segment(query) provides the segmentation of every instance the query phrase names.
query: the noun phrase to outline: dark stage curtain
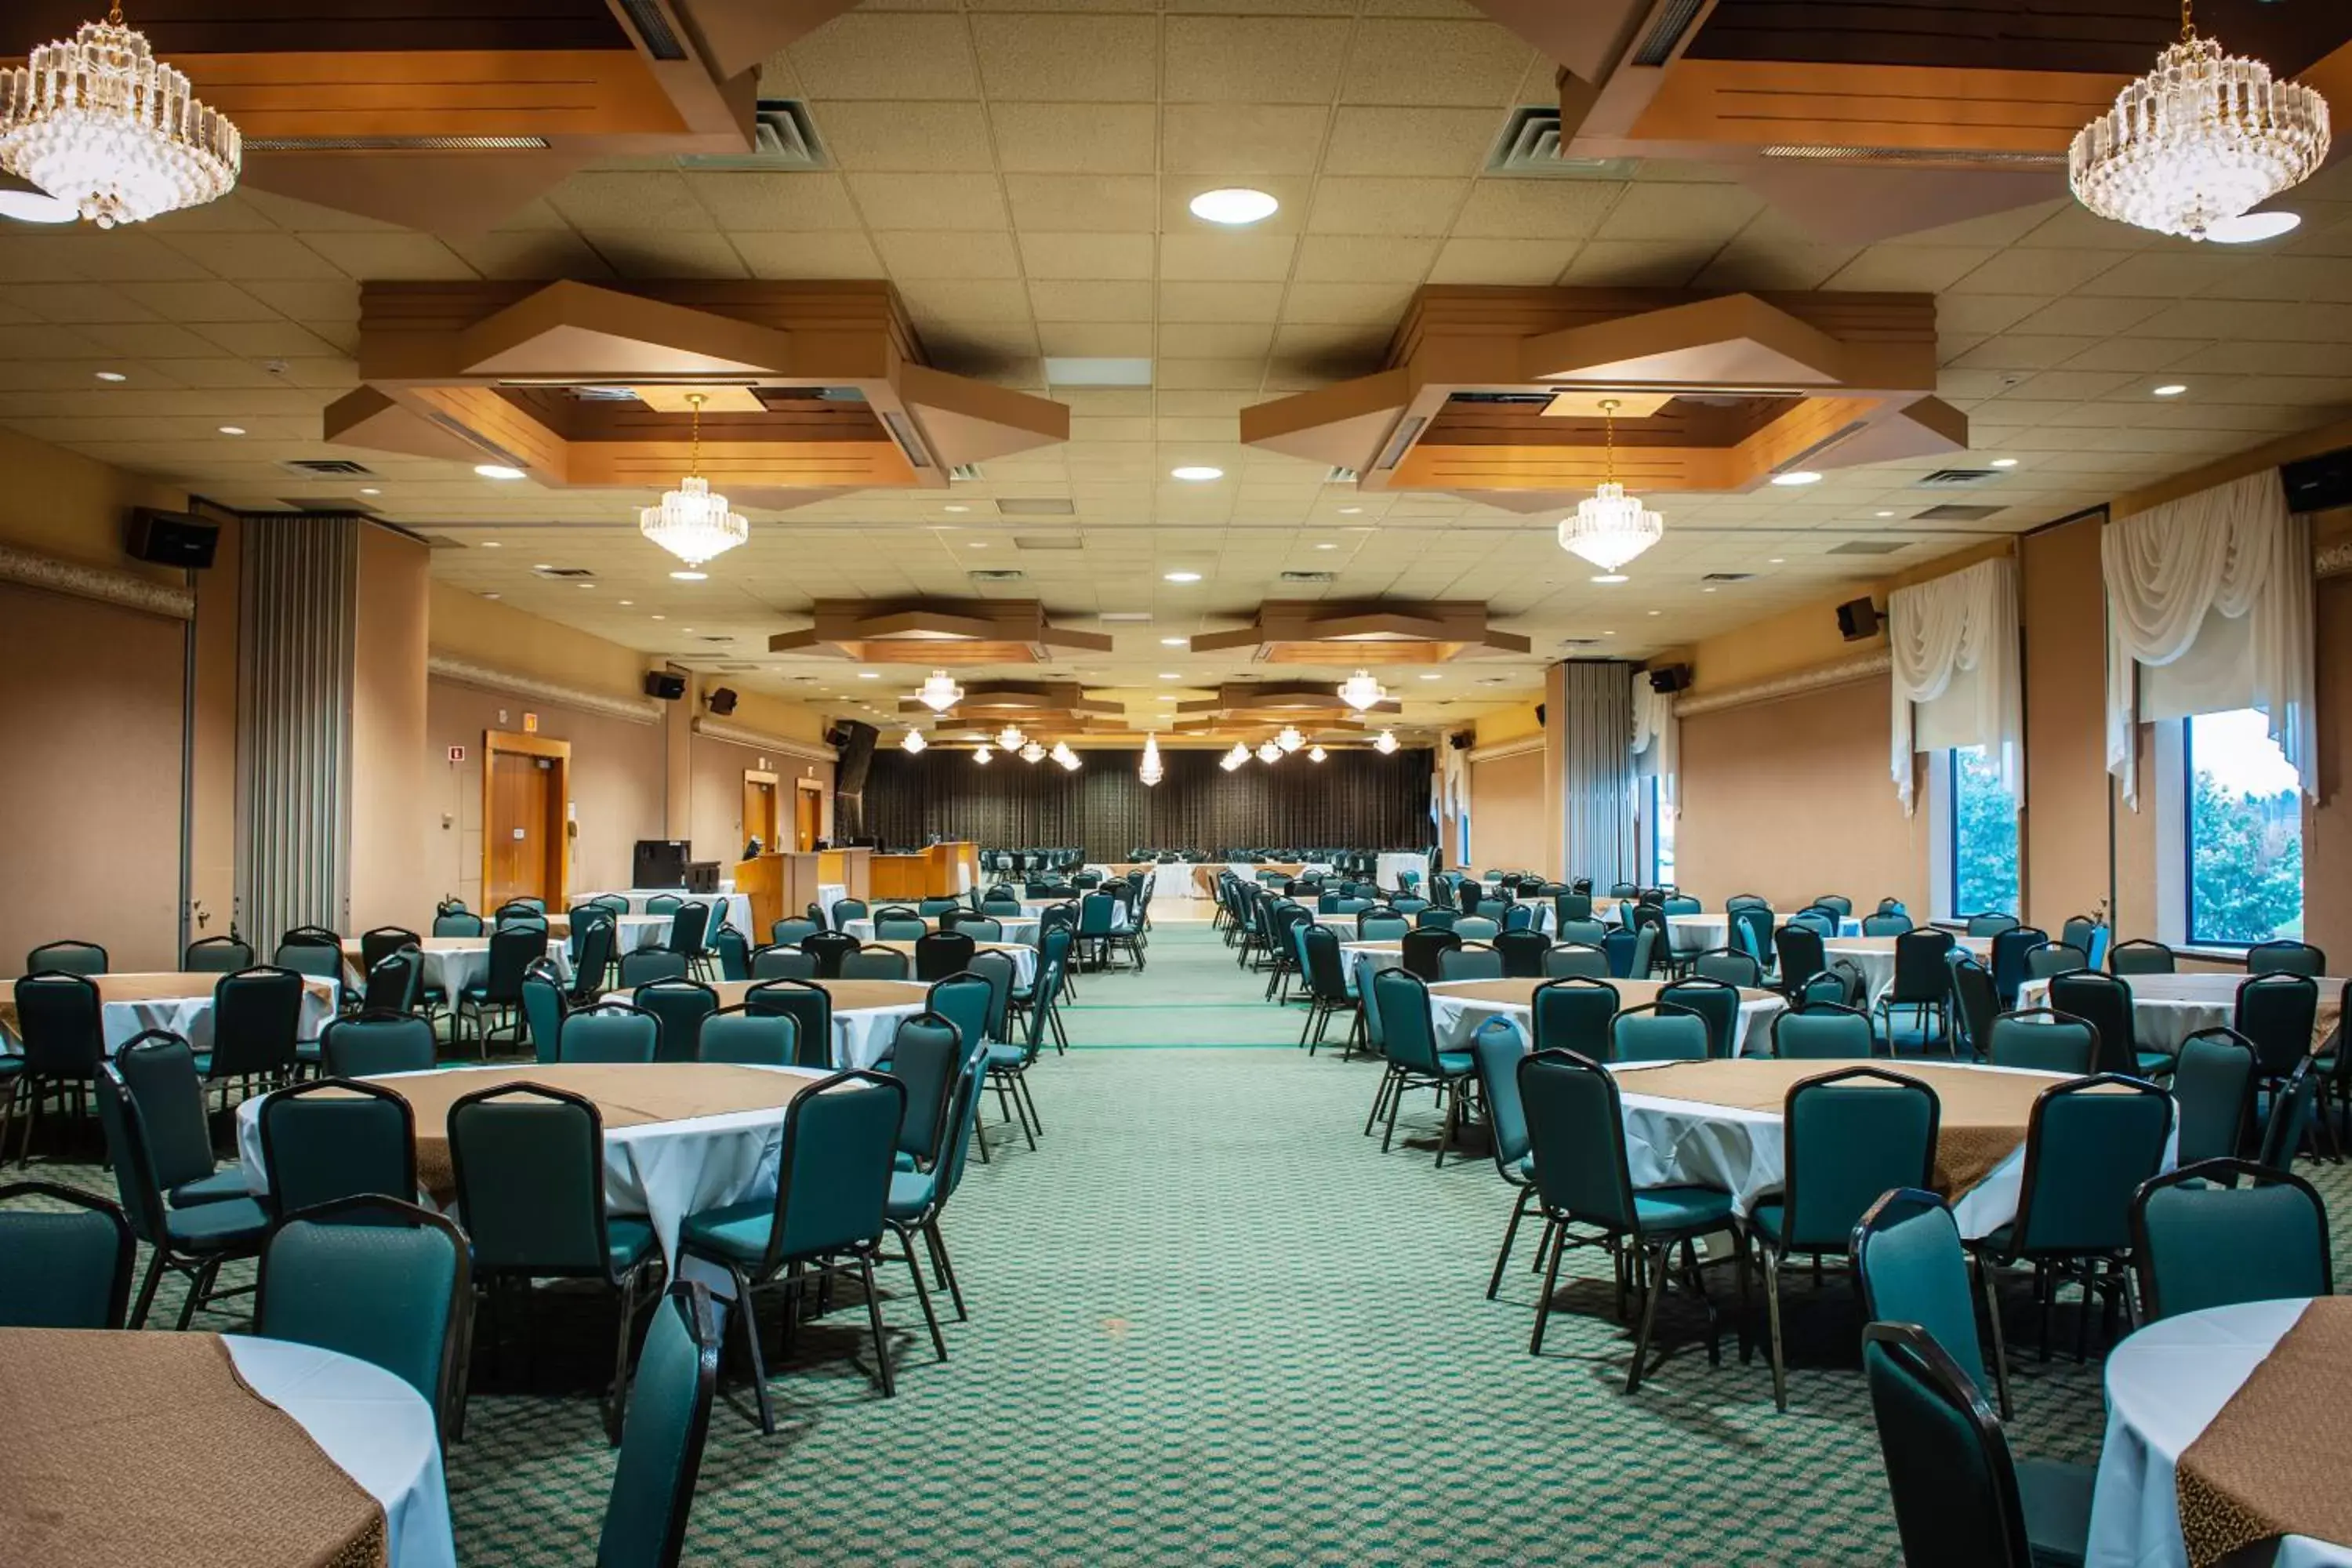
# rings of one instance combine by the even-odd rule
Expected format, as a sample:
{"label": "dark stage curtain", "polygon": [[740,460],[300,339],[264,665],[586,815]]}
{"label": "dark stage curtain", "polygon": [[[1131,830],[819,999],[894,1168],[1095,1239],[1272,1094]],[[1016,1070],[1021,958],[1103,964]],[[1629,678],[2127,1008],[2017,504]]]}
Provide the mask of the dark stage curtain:
{"label": "dark stage curtain", "polygon": [[1319,846],[1374,849],[1423,847],[1433,840],[1430,814],[1433,753],[1425,750],[1334,752],[1318,765],[1297,752],[1271,766],[1254,761],[1230,773],[1219,769],[1216,751],[1163,751],[1163,782],[1147,790],[1135,774],[1140,752],[1083,751],[1084,767],[1073,773],[1046,760],[1032,765],[1000,752],[983,768],[965,751],[941,748],[911,756],[895,749],[877,750],[865,794],[865,830],[895,846],[920,845],[928,836],[994,847],[1083,847],[1090,859],[1121,859],[1134,847],[1209,850],[1237,847]]}

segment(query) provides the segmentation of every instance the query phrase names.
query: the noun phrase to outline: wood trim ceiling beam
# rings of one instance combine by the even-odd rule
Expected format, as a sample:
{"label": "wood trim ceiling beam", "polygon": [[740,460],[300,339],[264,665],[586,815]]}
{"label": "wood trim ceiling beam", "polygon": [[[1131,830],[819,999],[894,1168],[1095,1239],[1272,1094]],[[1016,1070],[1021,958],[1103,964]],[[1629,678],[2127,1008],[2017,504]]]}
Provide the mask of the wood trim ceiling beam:
{"label": "wood trim ceiling beam", "polygon": [[1050,624],[1041,603],[1034,600],[946,600],[915,601],[816,600],[810,626],[771,635],[768,645],[771,653],[820,653],[867,663],[946,668],[999,664],[1047,663],[1055,647],[1103,653],[1113,649],[1112,637]]}
{"label": "wood trim ceiling beam", "polygon": [[1498,630],[1489,624],[1486,604],[1478,601],[1338,601],[1274,600],[1262,602],[1248,626],[1194,635],[1188,644],[1192,652],[1228,652],[1255,648],[1260,662],[1330,665],[1417,664],[1441,663],[1469,654],[1491,652],[1525,654],[1533,647],[1528,637]]}

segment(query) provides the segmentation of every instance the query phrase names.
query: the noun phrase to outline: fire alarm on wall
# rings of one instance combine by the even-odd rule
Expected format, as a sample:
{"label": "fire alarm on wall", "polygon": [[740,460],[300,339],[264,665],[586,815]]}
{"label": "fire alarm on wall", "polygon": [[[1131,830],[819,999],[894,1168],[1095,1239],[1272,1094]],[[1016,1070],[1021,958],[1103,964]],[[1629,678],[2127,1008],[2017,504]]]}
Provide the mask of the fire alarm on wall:
{"label": "fire alarm on wall", "polygon": [[453,764],[463,763],[466,756],[466,748],[461,745],[452,745],[447,750],[447,761]]}

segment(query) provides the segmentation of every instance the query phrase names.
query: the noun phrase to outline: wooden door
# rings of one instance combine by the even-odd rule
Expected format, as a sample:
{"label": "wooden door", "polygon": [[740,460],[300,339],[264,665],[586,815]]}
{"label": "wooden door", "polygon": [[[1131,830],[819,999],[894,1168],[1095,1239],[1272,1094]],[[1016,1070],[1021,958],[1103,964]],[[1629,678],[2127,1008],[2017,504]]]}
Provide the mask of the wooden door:
{"label": "wooden door", "polygon": [[819,790],[795,788],[795,801],[794,849],[803,852],[814,851],[820,834],[823,796]]}
{"label": "wooden door", "polygon": [[490,753],[489,817],[485,827],[490,879],[484,894],[486,910],[493,910],[513,898],[528,896],[551,900],[558,896],[549,869],[561,847],[555,837],[551,784],[554,767],[550,758],[495,751]]}
{"label": "wooden door", "polygon": [[774,781],[747,777],[743,788],[743,810],[742,831],[746,840],[756,836],[765,850],[774,851],[783,847],[779,842],[780,831]]}

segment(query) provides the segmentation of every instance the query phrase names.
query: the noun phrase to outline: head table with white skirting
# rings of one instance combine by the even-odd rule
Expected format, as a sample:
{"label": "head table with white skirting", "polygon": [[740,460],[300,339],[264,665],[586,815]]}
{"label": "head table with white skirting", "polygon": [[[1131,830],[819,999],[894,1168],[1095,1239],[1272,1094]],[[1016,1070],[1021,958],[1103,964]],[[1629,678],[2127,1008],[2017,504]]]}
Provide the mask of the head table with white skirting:
{"label": "head table with white skirting", "polygon": [[701,902],[712,910],[711,931],[716,931],[722,917],[747,938],[754,937],[751,903],[748,895],[730,892],[710,893],[690,893],[677,889],[629,889],[604,893],[586,893],[571,899],[574,907],[605,896],[628,900],[630,914],[650,914],[649,901],[657,898],[674,899],[682,902]]}
{"label": "head table with white skirting", "polygon": [[1410,872],[1415,879],[1415,888],[1425,896],[1429,882],[1429,857],[1423,852],[1381,852],[1375,857],[1375,880],[1381,888],[1392,891],[1402,891],[1404,874]]}
{"label": "head table with white skirting", "polygon": [[[1507,1016],[1518,1023],[1524,1035],[1532,1034],[1532,998],[1535,989],[1548,982],[1533,979],[1438,982],[1429,986],[1433,1023],[1441,1049],[1466,1052],[1478,1027],[1490,1016]],[[1772,992],[1741,988],[1735,1027],[1734,1056],[1744,1053],[1751,1038],[1762,1047],[1773,1016],[1788,1008],[1784,999]],[[1653,1004],[1665,982],[1613,978],[1605,983],[1616,989],[1620,1009]]]}
{"label": "head table with white skirting", "polygon": [[[866,1069],[887,1055],[900,1021],[925,1011],[929,987],[925,983],[872,979],[821,979],[809,982],[824,989],[832,999],[833,1042],[831,1057],[835,1069]],[[744,1003],[747,992],[761,981],[721,981],[710,984],[721,1009]],[[634,991],[619,988],[604,994],[603,1001],[633,1003]]]}
{"label": "head table with white skirting", "polygon": [[[1002,953],[1012,961],[1013,967],[1013,981],[1016,986],[1025,987],[1033,983],[1038,962],[1038,949],[1026,943],[1014,942],[975,941],[975,954],[992,952]],[[877,949],[898,952],[907,957],[911,975],[915,956],[914,943],[894,941],[883,942],[867,942],[862,944],[863,950],[871,951]]]}
{"label": "head table with white skirting", "polygon": [[[2182,1041],[2199,1030],[2232,1026],[2238,990],[2249,977],[2235,972],[2210,972],[2117,975],[2132,994],[2134,1043],[2140,1048],[2177,1054]],[[2317,977],[2318,1001],[2313,1035],[2314,1052],[2324,1049],[2339,1025],[2346,980],[2333,977]],[[2032,978],[2020,986],[2019,1008],[2049,1007],[2050,980]]]}
{"label": "head table with white skirting", "polygon": [[[154,973],[110,973],[89,976],[100,991],[103,1045],[110,1055],[145,1030],[167,1030],[185,1037],[199,1053],[212,1047],[215,988],[226,975],[215,972],[158,972]],[[337,989],[334,981],[306,975],[297,1037],[313,1040],[335,1016]],[[13,998],[0,994],[0,1056],[22,1055],[16,1005]]]}
{"label": "head table with white skirting", "polygon": [[[2352,1323],[2352,1301],[2331,1298],[2255,1301],[2182,1313],[2141,1327],[2111,1351],[2105,1373],[2108,1416],[2091,1507],[2085,1562],[2146,1568],[2184,1568],[2242,1539],[2279,1568],[2352,1568],[2352,1507],[2347,1507],[2341,1447],[2321,1431],[2352,1399],[2352,1358],[2341,1353]],[[2207,1549],[2192,1558],[2184,1531],[2184,1502]],[[2275,1540],[2275,1557],[2261,1553],[2260,1542]]]}
{"label": "head table with white skirting", "polygon": [[[1895,975],[1897,936],[1843,936],[1823,942],[1824,958],[1832,963],[1841,960],[1852,964],[1863,977],[1865,995],[1874,1001],[1891,990]],[[1966,953],[1980,965],[1990,963],[1992,938],[1954,935],[1954,951]]]}
{"label": "head table with white skirting", "polygon": [[[430,937],[418,940],[422,988],[454,997],[469,986],[485,981],[488,970],[489,935],[475,937]],[[569,981],[572,969],[568,940],[551,935],[546,945],[544,956],[563,980]],[[363,985],[362,939],[346,937],[341,946],[353,985]]]}
{"label": "head table with white skirting", "polygon": [[[1034,944],[1040,922],[1034,916],[990,916],[998,921],[1002,933],[1001,942],[1010,944]],[[864,945],[876,942],[874,921],[867,919],[845,921],[839,929]],[[938,921],[926,920],[924,923],[928,929],[940,929]]]}

